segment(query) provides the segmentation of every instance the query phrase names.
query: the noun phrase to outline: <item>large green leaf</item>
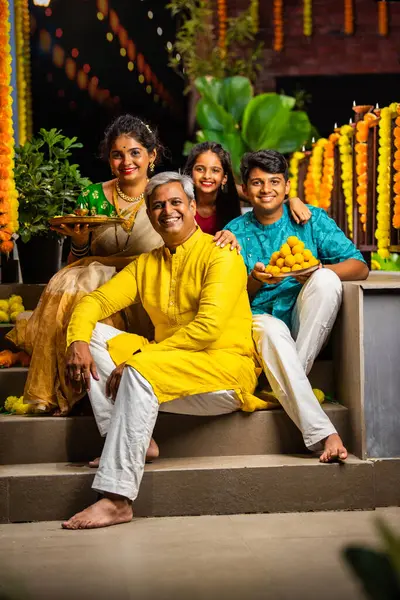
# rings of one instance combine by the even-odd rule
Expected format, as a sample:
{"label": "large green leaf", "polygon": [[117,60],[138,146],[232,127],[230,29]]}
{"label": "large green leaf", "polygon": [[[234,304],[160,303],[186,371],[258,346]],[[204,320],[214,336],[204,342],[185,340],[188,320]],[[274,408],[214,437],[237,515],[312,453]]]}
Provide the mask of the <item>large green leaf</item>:
{"label": "large green leaf", "polygon": [[225,110],[220,104],[218,104],[211,99],[201,98],[197,105],[196,115],[198,123],[203,130],[210,130],[231,132],[235,130],[235,123],[233,117],[228,113]]}
{"label": "large green leaf", "polygon": [[306,143],[309,138],[311,130],[311,124],[306,113],[301,111],[290,112],[287,126],[277,144],[275,149],[283,154],[291,153],[301,148]]}
{"label": "large green leaf", "polygon": [[235,77],[230,77],[223,80],[221,92],[221,103],[227,112],[231,114],[237,123],[241,122],[245,108],[253,97],[253,89],[250,81],[248,78],[240,76],[233,76]]}
{"label": "large green leaf", "polygon": [[223,84],[221,80],[216,78],[207,76],[195,78],[194,84],[197,89],[202,96],[207,99],[212,100],[218,104],[221,100],[221,90]]}
{"label": "large green leaf", "polygon": [[254,151],[264,148],[269,149],[274,149],[286,128],[289,120],[290,111],[289,102],[284,98],[283,101],[278,94],[272,93],[266,93],[254,97],[249,103],[244,111],[242,127],[242,133],[245,143]]}

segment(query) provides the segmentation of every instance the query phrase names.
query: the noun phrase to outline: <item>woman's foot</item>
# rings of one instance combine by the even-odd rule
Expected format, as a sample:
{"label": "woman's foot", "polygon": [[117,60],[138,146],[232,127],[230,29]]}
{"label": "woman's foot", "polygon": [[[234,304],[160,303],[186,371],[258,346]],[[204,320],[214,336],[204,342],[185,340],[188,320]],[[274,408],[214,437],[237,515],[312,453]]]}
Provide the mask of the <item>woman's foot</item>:
{"label": "woman's foot", "polygon": [[126,498],[112,494],[107,494],[106,496],[83,511],[75,515],[70,519],[61,524],[63,529],[84,529],[99,528],[124,523],[130,522],[133,517],[132,503]]}
{"label": "woman's foot", "polygon": [[[157,444],[153,438],[152,438],[150,442],[150,444],[146,454],[146,463],[150,463],[151,461],[159,457],[159,448]],[[100,456],[92,461],[89,461],[89,467],[92,468],[99,468]]]}
{"label": "woman's foot", "polygon": [[344,446],[342,440],[338,434],[332,434],[325,439],[324,444],[324,450],[319,460],[324,463],[334,462],[339,460],[344,461],[348,455],[347,450]]}

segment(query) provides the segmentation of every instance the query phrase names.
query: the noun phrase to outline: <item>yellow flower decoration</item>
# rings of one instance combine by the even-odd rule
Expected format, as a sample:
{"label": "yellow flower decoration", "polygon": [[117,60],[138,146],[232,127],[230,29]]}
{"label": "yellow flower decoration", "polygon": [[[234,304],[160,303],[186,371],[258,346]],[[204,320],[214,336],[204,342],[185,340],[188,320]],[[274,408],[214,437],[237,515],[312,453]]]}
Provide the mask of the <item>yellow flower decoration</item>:
{"label": "yellow flower decoration", "polygon": [[289,169],[290,167],[290,188],[289,197],[293,198],[298,196],[298,184],[299,168],[299,164],[305,157],[305,152],[295,152],[292,156],[290,162]]}
{"label": "yellow flower decoration", "polygon": [[392,113],[390,107],[386,107],[381,110],[380,115],[381,119],[379,123],[379,152],[377,186],[377,225],[375,233],[375,238],[377,239],[378,253],[381,258],[389,258],[390,234],[390,210],[391,188],[391,135]]}

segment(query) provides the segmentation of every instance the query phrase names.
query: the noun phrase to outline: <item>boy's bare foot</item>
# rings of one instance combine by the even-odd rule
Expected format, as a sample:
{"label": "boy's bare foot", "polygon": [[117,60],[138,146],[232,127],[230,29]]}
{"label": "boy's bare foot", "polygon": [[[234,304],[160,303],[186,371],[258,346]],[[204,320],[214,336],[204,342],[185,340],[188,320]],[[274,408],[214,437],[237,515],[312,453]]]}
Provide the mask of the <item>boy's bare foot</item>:
{"label": "boy's bare foot", "polygon": [[348,454],[339,435],[337,434],[332,434],[326,438],[324,442],[324,450],[320,458],[320,462],[326,463],[333,462],[339,460],[343,461],[347,458]]}
{"label": "boy's bare foot", "polygon": [[126,498],[112,494],[108,494],[103,498],[83,511],[75,515],[70,519],[62,523],[62,528],[67,529],[83,529],[100,528],[132,521],[133,514],[132,503]]}
{"label": "boy's bare foot", "polygon": [[[150,444],[146,454],[146,462],[150,462],[155,459],[158,458],[159,454],[159,448],[157,444],[153,438],[152,438],[150,442]],[[89,462],[89,467],[93,468],[97,468],[99,467],[100,457],[98,457],[92,461]]]}

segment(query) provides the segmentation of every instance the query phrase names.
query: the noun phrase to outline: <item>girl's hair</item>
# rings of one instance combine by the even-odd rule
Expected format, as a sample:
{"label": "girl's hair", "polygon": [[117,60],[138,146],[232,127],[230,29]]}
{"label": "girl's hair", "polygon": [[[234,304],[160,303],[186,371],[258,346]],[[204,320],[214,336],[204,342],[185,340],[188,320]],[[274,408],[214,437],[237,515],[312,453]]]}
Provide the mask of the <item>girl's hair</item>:
{"label": "girl's hair", "polygon": [[129,114],[118,116],[109,126],[105,132],[103,140],[101,144],[101,157],[108,161],[114,141],[120,136],[125,135],[131,137],[138,141],[149,153],[155,150],[157,151],[156,162],[161,157],[163,150],[162,146],[158,138],[157,131],[152,128],[142,120]]}
{"label": "girl's hair", "polygon": [[220,187],[217,193],[216,204],[217,225],[218,229],[222,229],[232,220],[241,215],[240,204],[240,199],[237,191],[233,173],[230,155],[219,143],[213,142],[203,142],[193,147],[187,159],[184,169],[185,174],[192,176],[192,172],[198,157],[202,154],[209,151],[213,152],[220,160],[224,173],[227,177],[225,191]]}

